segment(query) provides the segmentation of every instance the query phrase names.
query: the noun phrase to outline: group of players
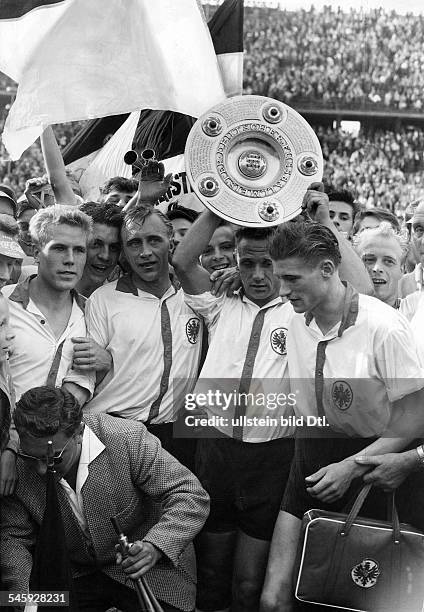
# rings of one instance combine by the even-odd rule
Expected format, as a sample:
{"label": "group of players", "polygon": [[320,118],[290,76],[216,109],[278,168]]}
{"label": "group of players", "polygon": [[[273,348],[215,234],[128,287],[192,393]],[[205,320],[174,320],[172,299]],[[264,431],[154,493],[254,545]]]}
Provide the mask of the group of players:
{"label": "group of players", "polygon": [[[304,196],[303,215],[274,229],[234,227],[198,205],[156,206],[171,181],[153,161],[138,184],[118,178],[105,185],[101,203],[80,203],[73,195],[53,206],[41,205],[36,184],[19,204],[8,190],[0,188],[0,271],[3,288],[0,300],[1,396],[1,495],[0,556],[2,588],[12,593],[27,593],[31,587],[32,557],[44,511],[48,447],[53,446],[59,498],[79,610],[133,609],[137,600],[130,579],[144,575],[164,610],[256,612],[297,610],[292,587],[302,516],[310,507],[343,510],[366,482],[376,484],[363,511],[369,517],[384,518],[384,489],[396,488],[400,519],[422,529],[423,420],[424,378],[424,306],[421,259],[424,255],[424,206],[419,204],[402,232],[397,218],[385,209],[358,210],[348,193],[325,193],[322,184],[313,184]],[[199,401],[194,414],[214,420],[215,427],[194,429],[185,425],[186,399],[218,390],[231,392],[235,400],[224,412],[221,405]],[[126,559],[116,552],[110,516],[116,517],[133,544]],[[259,393],[268,397],[292,397],[271,413],[255,401]],[[324,426],[309,427],[308,416]]]}

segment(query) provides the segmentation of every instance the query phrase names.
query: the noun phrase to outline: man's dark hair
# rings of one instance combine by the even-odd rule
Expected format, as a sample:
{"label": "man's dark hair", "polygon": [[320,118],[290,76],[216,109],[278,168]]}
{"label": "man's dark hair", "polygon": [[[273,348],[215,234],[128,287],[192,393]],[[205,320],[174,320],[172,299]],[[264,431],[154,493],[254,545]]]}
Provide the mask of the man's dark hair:
{"label": "man's dark hair", "polygon": [[337,201],[344,202],[351,206],[352,210],[352,219],[354,219],[356,214],[360,211],[360,207],[355,201],[354,195],[348,190],[343,189],[339,190],[335,190],[330,187],[327,193],[329,201]]}
{"label": "man's dark hair", "polygon": [[44,386],[31,389],[24,393],[16,405],[14,416],[14,420],[19,435],[29,435],[37,438],[41,437],[52,436],[61,431],[69,437],[76,432],[81,422],[82,410],[76,398],[69,392],[62,388]]}
{"label": "man's dark hair", "polygon": [[108,203],[86,202],[79,207],[79,209],[90,217],[93,221],[93,223],[98,223],[117,228],[119,230],[121,229],[123,221],[123,216],[122,209],[118,206],[112,203]]}
{"label": "man's dark hair", "polygon": [[373,207],[361,211],[355,216],[353,229],[353,233],[355,233],[359,230],[359,226],[361,221],[368,216],[376,218],[380,222],[386,221],[392,226],[395,231],[400,231],[400,224],[395,214],[386,209],[379,207]]}
{"label": "man's dark hair", "polygon": [[235,233],[235,237],[236,245],[238,245],[243,239],[247,240],[266,241],[270,243],[275,232],[275,228],[265,228],[243,227],[239,227]]}
{"label": "man's dark hair", "polygon": [[138,191],[138,184],[136,180],[124,178],[124,177],[117,176],[110,179],[105,183],[101,189],[102,195],[106,195],[115,189],[124,193],[132,193]]}
{"label": "man's dark hair", "polygon": [[301,259],[310,266],[317,266],[322,259],[330,259],[337,267],[341,261],[341,256],[337,240],[333,233],[326,227],[318,223],[313,223],[302,221],[284,223],[277,228],[272,239],[270,247],[270,254],[273,260],[281,260],[292,257],[297,257]]}

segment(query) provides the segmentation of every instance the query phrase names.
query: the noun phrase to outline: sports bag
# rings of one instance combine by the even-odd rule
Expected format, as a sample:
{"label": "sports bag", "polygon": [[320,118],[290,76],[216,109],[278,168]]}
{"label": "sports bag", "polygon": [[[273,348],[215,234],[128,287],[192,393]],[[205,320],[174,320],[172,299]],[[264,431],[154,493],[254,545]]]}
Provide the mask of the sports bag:
{"label": "sports bag", "polygon": [[299,569],[295,584],[295,596],[299,601],[316,604],[358,612],[424,612],[424,534],[407,524],[399,524],[393,491],[390,495],[390,520],[384,521],[361,518],[358,514],[372,485],[366,485],[359,493],[349,514],[336,513],[313,509],[304,514],[298,556]]}

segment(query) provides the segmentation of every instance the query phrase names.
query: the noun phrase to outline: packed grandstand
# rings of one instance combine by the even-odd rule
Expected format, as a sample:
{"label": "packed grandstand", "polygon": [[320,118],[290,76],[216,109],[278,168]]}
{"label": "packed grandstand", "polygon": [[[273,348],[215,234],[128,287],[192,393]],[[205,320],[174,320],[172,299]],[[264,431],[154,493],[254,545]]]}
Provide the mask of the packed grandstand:
{"label": "packed grandstand", "polygon": [[[245,49],[244,58],[244,93],[265,95],[281,100],[300,111],[313,126],[320,140],[326,162],[325,180],[332,185],[352,190],[359,204],[366,206],[382,206],[401,212],[412,201],[423,196],[424,160],[424,117],[422,93],[424,89],[424,55],[421,50],[424,31],[424,15],[403,15],[381,9],[366,11],[355,9],[344,11],[330,7],[293,11],[259,5],[245,7],[244,28]],[[10,185],[19,194],[23,192],[26,180],[44,174],[43,160],[40,148],[36,142],[17,162],[10,162],[2,144],[0,148],[0,182]],[[0,130],[15,90],[14,84],[3,75],[0,79]],[[81,128],[82,122],[54,126],[60,147],[65,146]],[[206,9],[207,17],[211,16],[216,7],[209,5]],[[352,129],[346,120],[360,122]]]}

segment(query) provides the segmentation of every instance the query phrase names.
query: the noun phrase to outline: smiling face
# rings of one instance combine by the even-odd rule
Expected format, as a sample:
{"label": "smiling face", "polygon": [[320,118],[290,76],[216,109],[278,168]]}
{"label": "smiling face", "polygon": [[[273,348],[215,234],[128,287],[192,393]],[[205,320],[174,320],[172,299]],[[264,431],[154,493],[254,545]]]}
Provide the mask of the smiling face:
{"label": "smiling face", "polygon": [[84,278],[87,278],[91,284],[101,286],[112,272],[117,264],[121,248],[118,228],[101,223],[94,223],[92,236],[88,246],[87,259],[84,271]]}
{"label": "smiling face", "polygon": [[224,225],[216,229],[207,247],[200,257],[202,267],[206,269],[210,274],[216,270],[225,269],[236,265],[234,252],[235,246],[234,232],[230,226]]}
{"label": "smiling face", "polygon": [[135,280],[138,281],[137,286],[149,292],[149,285],[162,282],[169,280],[169,265],[168,265],[170,250],[172,244],[168,235],[167,227],[161,218],[156,214],[151,214],[141,223],[133,222],[130,227],[124,226],[122,230],[122,239],[125,256],[135,276]]}
{"label": "smiling face", "polygon": [[279,283],[273,272],[273,263],[269,253],[269,244],[268,240],[259,240],[243,238],[238,244],[237,249],[237,257],[240,276],[244,291],[247,297],[257,305],[262,306],[277,297],[279,292]]}
{"label": "smiling face", "polygon": [[38,275],[45,284],[54,290],[62,292],[72,290],[81,278],[83,273],[86,260],[88,235],[81,227],[64,224],[50,225],[50,240],[45,245],[37,245],[34,250],[35,259],[39,262]]}
{"label": "smiling face", "polygon": [[315,310],[327,297],[328,286],[323,275],[323,267],[325,260],[316,266],[312,266],[299,257],[289,257],[289,258],[274,261],[274,273],[280,282],[280,295],[287,298],[291,303],[295,312],[302,313]]}
{"label": "smiling face", "polygon": [[401,265],[402,255],[402,250],[397,240],[393,237],[389,237],[378,235],[373,235],[375,236],[363,239],[358,246],[357,251],[365,265],[369,274],[374,287],[375,297],[390,305],[394,304],[398,296],[398,283],[402,275]]}

